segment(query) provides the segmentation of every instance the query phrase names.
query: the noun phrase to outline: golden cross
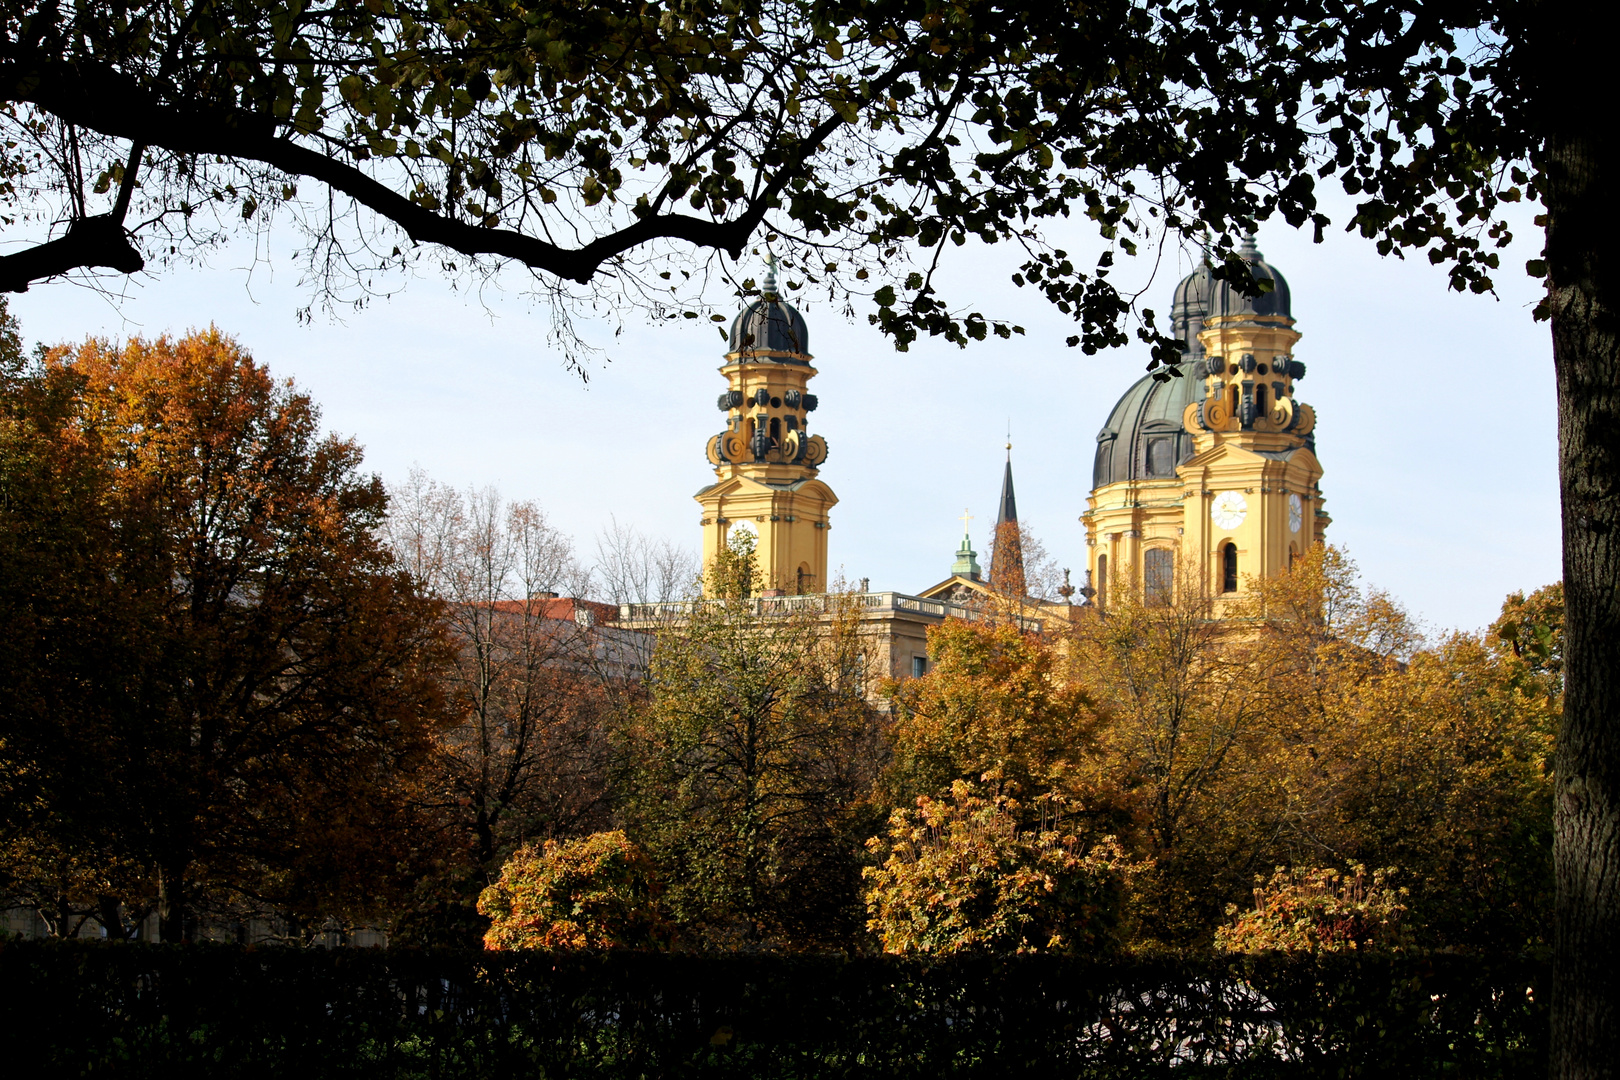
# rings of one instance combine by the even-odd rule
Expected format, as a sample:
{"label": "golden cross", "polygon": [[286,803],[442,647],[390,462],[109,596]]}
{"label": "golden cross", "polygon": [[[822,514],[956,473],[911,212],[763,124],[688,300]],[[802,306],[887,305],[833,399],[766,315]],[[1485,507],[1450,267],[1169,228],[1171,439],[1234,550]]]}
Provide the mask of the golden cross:
{"label": "golden cross", "polygon": [[973,517],[973,516],[965,507],[964,514],[961,519],[964,523],[964,534],[966,535],[969,531],[969,524]]}

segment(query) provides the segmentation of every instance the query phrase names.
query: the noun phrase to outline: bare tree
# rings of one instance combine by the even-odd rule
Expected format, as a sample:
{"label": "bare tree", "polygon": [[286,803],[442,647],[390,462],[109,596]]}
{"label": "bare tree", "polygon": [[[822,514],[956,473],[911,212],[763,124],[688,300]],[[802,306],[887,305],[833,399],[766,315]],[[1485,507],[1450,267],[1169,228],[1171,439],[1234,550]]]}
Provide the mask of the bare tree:
{"label": "bare tree", "polygon": [[616,604],[646,604],[693,598],[697,594],[701,570],[699,560],[693,552],[664,538],[654,539],[643,534],[633,526],[620,523],[615,517],[596,537],[597,560],[593,572],[605,591],[605,599]]}
{"label": "bare tree", "polygon": [[543,511],[532,502],[505,503],[494,488],[455,491],[416,470],[393,492],[387,535],[399,558],[443,601],[458,646],[448,675],[451,696],[463,719],[442,742],[440,792],[442,807],[467,838],[470,853],[483,874],[494,872],[510,850],[531,836],[567,834],[598,823],[606,790],[600,779],[606,748],[599,717],[608,700],[602,635],[592,606],[577,597],[589,588],[589,574],[577,561],[571,539],[549,523]]}
{"label": "bare tree", "polygon": [[[1013,564],[1017,570],[992,572],[990,583],[992,587],[1021,601],[1026,598],[1038,600],[1056,601],[1060,595],[1059,590],[1064,583],[1063,572],[1027,521],[1014,521],[993,526],[987,545],[990,566],[999,568],[1004,562]],[[1009,554],[1006,559],[997,561],[998,544],[1001,551]]]}

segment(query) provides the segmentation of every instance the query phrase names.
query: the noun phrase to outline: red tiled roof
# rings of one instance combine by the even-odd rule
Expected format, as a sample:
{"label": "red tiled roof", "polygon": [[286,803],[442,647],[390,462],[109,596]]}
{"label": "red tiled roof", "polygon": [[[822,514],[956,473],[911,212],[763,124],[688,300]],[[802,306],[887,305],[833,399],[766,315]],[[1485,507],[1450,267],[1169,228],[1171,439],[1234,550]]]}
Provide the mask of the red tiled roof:
{"label": "red tiled roof", "polygon": [[494,610],[516,614],[528,614],[533,617],[570,621],[577,620],[580,610],[589,611],[594,622],[600,623],[616,621],[619,615],[618,605],[568,597],[528,600],[499,601],[490,605]]}

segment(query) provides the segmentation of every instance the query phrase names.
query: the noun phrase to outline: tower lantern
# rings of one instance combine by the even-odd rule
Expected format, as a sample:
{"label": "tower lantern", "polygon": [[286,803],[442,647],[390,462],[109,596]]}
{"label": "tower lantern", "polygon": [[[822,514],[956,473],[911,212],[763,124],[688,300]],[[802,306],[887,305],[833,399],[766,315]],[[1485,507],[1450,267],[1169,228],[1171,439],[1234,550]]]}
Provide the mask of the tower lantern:
{"label": "tower lantern", "polygon": [[756,557],[763,588],[770,591],[804,593],[824,591],[827,585],[829,511],[838,498],[817,475],[828,454],[825,438],[809,431],[810,415],[820,404],[807,383],[816,374],[808,348],[808,328],[802,315],[778,294],[774,259],[769,257],[761,295],[744,306],[732,323],[725,358],[719,370],[728,385],[717,401],[726,426],[706,443],[707,458],[717,479],[694,496],[702,508],[703,556],[706,568],[727,547],[734,529],[743,528],[756,534]]}

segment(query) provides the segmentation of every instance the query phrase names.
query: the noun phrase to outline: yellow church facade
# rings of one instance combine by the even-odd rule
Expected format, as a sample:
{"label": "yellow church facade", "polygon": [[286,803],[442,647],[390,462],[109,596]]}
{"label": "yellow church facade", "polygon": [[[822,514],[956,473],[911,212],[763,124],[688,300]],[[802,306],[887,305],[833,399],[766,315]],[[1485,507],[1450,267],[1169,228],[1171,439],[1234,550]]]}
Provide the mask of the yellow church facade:
{"label": "yellow church facade", "polygon": [[[809,429],[819,403],[810,385],[816,374],[804,317],[777,293],[773,271],[767,271],[762,290],[733,320],[722,364],[721,429],[704,443],[714,480],[697,492],[705,573],[742,533],[751,534],[760,580],[759,614],[793,611],[831,613],[830,604],[854,603],[873,642],[873,677],[919,676],[928,669],[926,631],[947,618],[1012,618],[1034,630],[1103,613],[1120,590],[1140,591],[1151,602],[1190,589],[1214,599],[1217,619],[1242,597],[1252,579],[1278,574],[1323,538],[1330,523],[1319,485],[1324,471],[1316,455],[1314,410],[1294,393],[1305,375],[1287,282],[1249,240],[1241,252],[1255,279],[1268,285],[1252,298],[1200,268],[1177,284],[1172,309],[1173,331],[1184,345],[1184,357],[1167,378],[1142,377],[1119,399],[1098,434],[1091,489],[1081,520],[1086,542],[1086,587],[1058,587],[1060,597],[1003,595],[1022,570],[996,586],[981,577],[969,537],[964,537],[948,578],[915,594],[861,589],[847,597],[831,597],[829,536],[837,496],[820,475],[829,453],[825,439]],[[620,624],[654,630],[687,617],[692,601],[622,607]],[[1006,464],[997,528],[1017,527],[1010,461]]]}
{"label": "yellow church facade", "polygon": [[1141,590],[1148,599],[1169,600],[1177,589],[1196,588],[1214,598],[1218,611],[1243,595],[1247,578],[1273,576],[1322,539],[1329,522],[1319,486],[1323,471],[1315,453],[1315,411],[1294,396],[1306,368],[1293,355],[1298,340],[1287,282],[1249,240],[1241,253],[1257,281],[1269,281],[1271,287],[1253,299],[1200,268],[1177,285],[1172,308],[1173,331],[1186,348],[1183,360],[1167,379],[1142,378],[1123,395],[1098,434],[1092,492],[1080,521],[1085,527],[1091,602],[1105,610],[1115,589]]}

